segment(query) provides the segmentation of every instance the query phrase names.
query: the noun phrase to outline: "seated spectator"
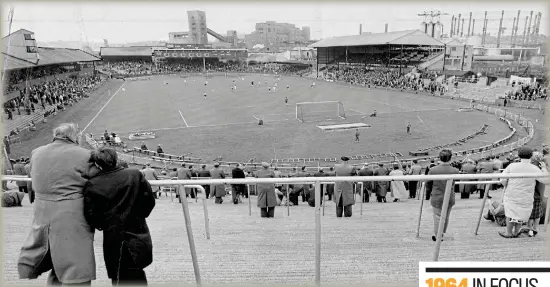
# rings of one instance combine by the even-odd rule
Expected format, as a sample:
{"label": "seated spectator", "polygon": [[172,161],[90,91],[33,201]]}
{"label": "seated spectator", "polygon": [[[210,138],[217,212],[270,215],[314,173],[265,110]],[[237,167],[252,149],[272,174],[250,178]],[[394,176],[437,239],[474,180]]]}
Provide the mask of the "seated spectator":
{"label": "seated spectator", "polygon": [[164,153],[164,152],[160,144],[158,144],[157,150],[157,154],[162,157]]}
{"label": "seated spectator", "polygon": [[2,194],[2,207],[21,207],[24,197],[25,194],[22,192],[5,192],[3,193]]}
{"label": "seated spectator", "polygon": [[495,222],[499,225],[503,227],[506,226],[506,218],[503,204],[495,201],[492,201],[492,199],[488,199],[487,201],[488,205],[488,212],[484,217],[484,218],[493,222]]}
{"label": "seated spectator", "polygon": [[142,141],[141,148],[141,150],[145,151],[149,149],[147,147],[144,142],[145,141]]}

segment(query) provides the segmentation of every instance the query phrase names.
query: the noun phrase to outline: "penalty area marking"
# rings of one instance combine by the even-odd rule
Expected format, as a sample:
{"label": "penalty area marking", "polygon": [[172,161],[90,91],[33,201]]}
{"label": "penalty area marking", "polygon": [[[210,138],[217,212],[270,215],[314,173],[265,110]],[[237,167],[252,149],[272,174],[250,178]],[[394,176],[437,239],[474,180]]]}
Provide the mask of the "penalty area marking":
{"label": "penalty area marking", "polygon": [[98,112],[86,126],[82,129],[82,133],[86,132],[85,131],[99,115],[103,110],[117,94],[123,87],[124,86],[126,82],[123,82],[123,83],[119,88],[111,97]]}
{"label": "penalty area marking", "polygon": [[184,117],[181,111],[178,111],[180,115],[186,126],[186,127],[190,127],[189,126]]}
{"label": "penalty area marking", "polygon": [[352,109],[348,109],[348,110],[358,113],[362,115],[367,115],[365,113]]}

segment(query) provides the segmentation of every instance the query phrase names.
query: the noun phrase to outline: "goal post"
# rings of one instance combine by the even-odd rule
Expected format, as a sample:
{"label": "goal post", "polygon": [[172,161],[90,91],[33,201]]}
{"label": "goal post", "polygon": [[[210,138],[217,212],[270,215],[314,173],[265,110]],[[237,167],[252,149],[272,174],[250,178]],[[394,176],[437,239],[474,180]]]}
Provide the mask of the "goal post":
{"label": "goal post", "polygon": [[340,119],[346,119],[344,105],[339,101],[321,101],[319,102],[306,102],[296,103],[296,119],[302,122],[309,120]]}

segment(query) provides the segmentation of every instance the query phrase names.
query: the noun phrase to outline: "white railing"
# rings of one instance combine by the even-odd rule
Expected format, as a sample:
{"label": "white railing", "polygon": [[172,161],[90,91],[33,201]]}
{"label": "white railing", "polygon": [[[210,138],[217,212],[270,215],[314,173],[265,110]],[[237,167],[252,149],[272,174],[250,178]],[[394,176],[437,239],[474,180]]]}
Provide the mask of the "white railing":
{"label": "white railing", "polygon": [[[200,271],[197,259],[188,206],[185,194],[181,192],[186,188],[197,188],[204,192],[201,185],[222,184],[245,184],[249,185],[261,183],[276,184],[287,184],[306,183],[315,185],[315,254],[316,274],[315,279],[317,286],[320,286],[321,270],[321,198],[326,195],[321,190],[321,184],[344,182],[355,182],[360,183],[365,182],[394,181],[414,181],[423,182],[420,194],[420,209],[416,236],[419,236],[426,181],[443,180],[447,182],[446,186],[436,242],[433,253],[433,260],[438,261],[445,223],[451,195],[454,195],[453,184],[486,184],[486,190],[480,210],[478,221],[474,234],[477,235],[486,200],[488,193],[489,185],[499,179],[522,178],[546,178],[550,174],[507,174],[495,173],[493,174],[466,174],[444,175],[419,175],[397,176],[356,176],[322,177],[282,178],[257,178],[235,179],[208,179],[186,180],[161,180],[149,181],[152,186],[172,186],[177,185],[185,219],[187,233],[192,256],[194,270],[197,284],[201,285]],[[16,176],[2,176],[3,181],[29,181],[32,179]],[[209,239],[209,232],[207,206],[203,199],[203,206],[205,213],[205,220],[207,239]],[[550,204],[547,204],[546,214],[549,215]],[[545,216],[545,226],[547,226],[549,216]],[[361,205],[363,201],[363,191],[361,187]],[[477,181],[469,182],[463,180],[487,180],[485,181]],[[251,205],[249,192],[249,211]]]}

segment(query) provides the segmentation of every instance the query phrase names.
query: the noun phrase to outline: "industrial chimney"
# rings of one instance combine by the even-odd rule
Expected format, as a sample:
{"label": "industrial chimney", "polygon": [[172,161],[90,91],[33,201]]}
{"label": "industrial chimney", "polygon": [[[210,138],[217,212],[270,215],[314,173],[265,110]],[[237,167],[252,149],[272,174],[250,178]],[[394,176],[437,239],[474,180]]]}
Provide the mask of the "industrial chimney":
{"label": "industrial chimney", "polygon": [[360,24],[359,27],[359,35],[363,34],[362,33],[362,24]]}
{"label": "industrial chimney", "polygon": [[385,26],[385,33],[388,33],[388,23],[386,23]]}

